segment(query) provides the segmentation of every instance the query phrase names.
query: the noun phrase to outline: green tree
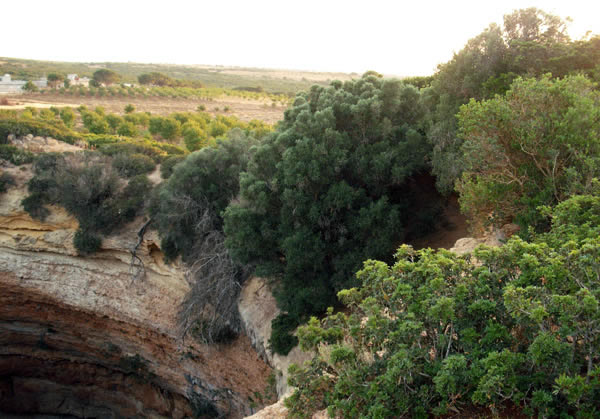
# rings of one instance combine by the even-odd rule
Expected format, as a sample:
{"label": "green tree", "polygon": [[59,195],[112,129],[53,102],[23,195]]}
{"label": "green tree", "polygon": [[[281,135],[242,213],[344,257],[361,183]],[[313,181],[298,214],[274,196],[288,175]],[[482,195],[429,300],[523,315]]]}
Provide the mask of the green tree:
{"label": "green tree", "polygon": [[27,81],[23,87],[22,89],[25,91],[30,92],[36,92],[39,90],[37,86],[31,81]]}
{"label": "green tree", "polygon": [[[490,98],[497,94],[504,94],[509,88],[512,81],[519,75],[538,76],[550,71],[556,76],[563,76],[585,65],[588,70],[593,67],[589,59],[585,60],[577,51],[577,45],[570,42],[565,30],[565,22],[558,17],[534,8],[515,11],[505,16],[503,28],[493,24],[473,39],[447,63],[440,65],[430,85],[424,92],[425,101],[430,111],[430,125],[428,131],[428,138],[433,147],[432,161],[433,171],[437,178],[437,184],[440,191],[447,193],[452,192],[456,180],[460,178],[464,165],[461,152],[462,140],[457,134],[457,124],[456,115],[460,107],[472,98],[479,100]],[[585,50],[589,57],[598,57],[589,46]]]}
{"label": "green tree", "polygon": [[95,112],[85,111],[81,113],[83,125],[88,129],[90,133],[99,134],[105,134],[109,132],[110,126],[106,119],[101,115]]}
{"label": "green tree", "polygon": [[67,127],[72,128],[74,124],[75,118],[75,114],[71,107],[65,107],[60,110],[60,114],[59,114],[61,119]]}
{"label": "green tree", "polygon": [[208,136],[197,123],[193,121],[190,121],[183,124],[182,129],[181,129],[184,140],[186,147],[189,151],[195,151],[207,145],[208,145]]}
{"label": "green tree", "polygon": [[175,81],[168,76],[162,73],[156,72],[146,73],[138,76],[138,82],[143,85],[168,86],[173,86],[176,84]]}
{"label": "green tree", "polygon": [[222,229],[221,214],[232,199],[239,194],[239,173],[247,168],[250,150],[255,141],[239,130],[234,130],[229,133],[228,138],[218,142],[216,147],[208,147],[191,154],[182,162],[176,166],[172,174],[157,191],[151,210],[157,228],[161,237],[161,247],[168,258],[172,259],[181,254],[186,260],[194,249],[194,245],[201,235],[192,234],[198,221],[208,209],[215,224],[212,228]]}
{"label": "green tree", "polygon": [[505,222],[514,218],[524,225],[535,225],[539,219],[536,209],[538,205],[553,205],[576,193],[590,193],[593,178],[600,176],[600,105],[600,95],[591,82],[582,76],[572,76],[559,80],[553,80],[547,75],[540,79],[517,79],[505,96],[479,102],[473,100],[462,108],[458,116],[461,137],[464,141],[463,150],[466,170],[457,186],[460,193],[461,208],[475,220],[484,221],[490,216],[496,222]]}
{"label": "green tree", "polygon": [[127,121],[122,121],[119,125],[117,129],[117,134],[120,135],[130,137],[134,137],[138,135],[138,131],[135,125],[131,122]]}
{"label": "green tree", "polygon": [[112,84],[120,82],[120,75],[114,71],[109,69],[97,69],[93,74],[93,80],[99,85],[104,85],[108,86]]}
{"label": "green tree", "polygon": [[411,197],[405,188],[411,175],[426,167],[427,144],[420,129],[424,112],[416,89],[397,80],[388,80],[366,74],[362,79],[344,83],[334,82],[327,88],[314,86],[308,93],[299,95],[274,134],[267,136],[255,152],[246,172],[241,175],[241,203],[232,204],[225,212],[225,228],[228,245],[239,262],[257,264],[257,273],[273,275],[280,279],[276,292],[280,307],[298,321],[305,313],[322,311],[332,302],[336,291],[349,284],[352,272],[368,257],[389,258],[405,233],[406,208],[410,205]]}
{"label": "green tree", "polygon": [[64,80],[64,75],[55,73],[49,73],[47,76],[47,81],[50,86],[50,87],[55,88]]}
{"label": "green tree", "polygon": [[118,127],[123,123],[123,119],[118,115],[114,114],[109,114],[105,116],[106,123],[107,122],[110,127],[112,133],[116,132]]}
{"label": "green tree", "polygon": [[160,130],[159,133],[163,139],[169,140],[173,140],[180,135],[181,131],[181,126],[180,122],[175,119],[170,117],[167,117],[162,119],[160,126]]}

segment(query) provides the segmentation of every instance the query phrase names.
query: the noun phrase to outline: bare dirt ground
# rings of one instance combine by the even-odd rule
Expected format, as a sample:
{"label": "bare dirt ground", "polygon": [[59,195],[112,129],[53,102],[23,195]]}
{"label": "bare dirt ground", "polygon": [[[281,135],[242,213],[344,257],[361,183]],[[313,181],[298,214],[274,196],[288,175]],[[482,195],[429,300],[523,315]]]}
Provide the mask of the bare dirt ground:
{"label": "bare dirt ground", "polygon": [[[253,100],[247,100],[240,98],[225,97],[209,100],[179,99],[156,97],[143,98],[131,97],[101,97],[74,96],[46,94],[29,94],[25,95],[9,95],[5,97],[11,105],[0,105],[0,109],[23,109],[28,106],[42,108],[47,108],[51,106],[71,106],[76,107],[82,105],[92,108],[102,106],[109,112],[123,114],[125,105],[130,104],[135,105],[136,111],[147,112],[158,115],[167,115],[174,112],[196,111],[199,105],[204,105],[206,112],[212,115],[222,115],[235,116],[244,121],[258,119],[273,124],[283,119],[283,114],[286,108],[279,104],[272,106],[271,101]],[[229,108],[228,112],[223,111],[225,107]]]}
{"label": "bare dirt ground", "polygon": [[441,218],[442,222],[437,227],[435,231],[410,243],[415,249],[430,248],[436,249],[441,248],[449,249],[453,247],[457,240],[472,235],[469,229],[466,217],[460,211],[460,207],[456,196],[450,196]]}

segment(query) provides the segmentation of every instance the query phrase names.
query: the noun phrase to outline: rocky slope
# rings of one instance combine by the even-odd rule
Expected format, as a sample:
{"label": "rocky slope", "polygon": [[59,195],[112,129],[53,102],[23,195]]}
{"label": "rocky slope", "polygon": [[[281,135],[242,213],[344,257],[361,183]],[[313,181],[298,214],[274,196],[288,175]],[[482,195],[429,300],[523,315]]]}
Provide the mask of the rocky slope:
{"label": "rocky slope", "polygon": [[181,265],[164,265],[156,234],[146,233],[137,253],[144,265],[145,275],[133,275],[141,272],[139,265],[131,267],[131,250],[138,240],[137,233],[144,220],[137,220],[119,233],[104,240],[101,250],[91,257],[79,257],[72,245],[72,238],[77,226],[77,221],[59,208],[52,208],[51,215],[43,222],[32,219],[23,211],[20,202],[26,194],[25,185],[30,175],[26,169],[4,168],[16,178],[16,185],[0,196],[0,414],[25,414],[68,415],[78,417],[183,417],[199,414],[239,417],[252,413],[248,398],[264,388],[270,369],[260,358],[247,337],[240,337],[230,345],[210,346],[180,339],[175,326],[177,308],[189,288]]}

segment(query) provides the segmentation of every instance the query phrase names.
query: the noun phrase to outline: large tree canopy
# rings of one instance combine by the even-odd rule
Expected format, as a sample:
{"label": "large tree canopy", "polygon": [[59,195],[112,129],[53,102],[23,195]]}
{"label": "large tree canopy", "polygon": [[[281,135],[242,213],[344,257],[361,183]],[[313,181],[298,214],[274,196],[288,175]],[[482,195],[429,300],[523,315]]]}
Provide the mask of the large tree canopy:
{"label": "large tree canopy", "polygon": [[504,94],[519,75],[537,77],[549,72],[556,77],[562,77],[574,72],[583,72],[590,78],[600,77],[600,37],[571,42],[566,32],[566,23],[559,18],[534,7],[515,11],[505,16],[503,28],[493,24],[467,43],[465,47],[447,63],[440,65],[431,85],[423,93],[431,113],[431,122],[428,132],[428,138],[433,147],[432,163],[439,189],[444,192],[450,192],[464,169],[460,150],[463,140],[457,136],[456,115],[461,105],[473,98],[479,100],[491,98],[496,94]]}
{"label": "large tree canopy", "polygon": [[109,69],[98,69],[93,74],[93,80],[99,84],[110,85],[119,82],[120,78],[120,75],[114,71]]}
{"label": "large tree canopy", "polygon": [[458,116],[460,137],[465,141],[462,148],[466,169],[458,185],[462,209],[469,214],[471,219],[483,221],[490,216],[497,221],[502,222],[515,218],[525,226],[536,224],[537,214],[536,207],[540,205],[550,205],[560,202],[575,193],[590,193],[593,184],[592,180],[600,174],[600,94],[589,80],[582,76],[570,76],[560,80],[551,80],[548,75],[540,79],[517,79],[505,96],[497,96],[493,99],[479,102],[474,100],[462,107]]}
{"label": "large tree canopy", "polygon": [[228,246],[239,261],[256,264],[259,272],[277,275],[281,280],[277,297],[282,308],[296,318],[305,313],[323,310],[333,299],[335,292],[348,284],[361,261],[369,257],[388,259],[404,237],[407,204],[411,199],[406,182],[410,176],[426,166],[427,145],[420,127],[424,113],[416,89],[397,80],[385,80],[369,73],[360,79],[345,83],[334,82],[327,88],[314,86],[308,93],[299,95],[276,132],[259,146],[241,179],[241,201],[230,206],[225,213],[225,228]]}

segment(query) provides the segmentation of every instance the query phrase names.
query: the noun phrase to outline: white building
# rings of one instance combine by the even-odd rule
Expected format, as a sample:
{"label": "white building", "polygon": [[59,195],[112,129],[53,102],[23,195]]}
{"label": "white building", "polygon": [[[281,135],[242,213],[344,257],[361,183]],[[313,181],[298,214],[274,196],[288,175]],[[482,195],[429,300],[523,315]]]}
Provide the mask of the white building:
{"label": "white building", "polygon": [[67,78],[70,82],[71,87],[72,86],[83,86],[88,87],[90,79],[87,77],[81,77],[81,78],[76,74],[69,74],[68,73]]}
{"label": "white building", "polygon": [[[6,73],[0,80],[0,93],[19,93],[23,92],[23,87],[27,82],[23,80],[12,80],[11,75]],[[43,78],[32,82],[39,88],[47,87],[47,78]]]}

